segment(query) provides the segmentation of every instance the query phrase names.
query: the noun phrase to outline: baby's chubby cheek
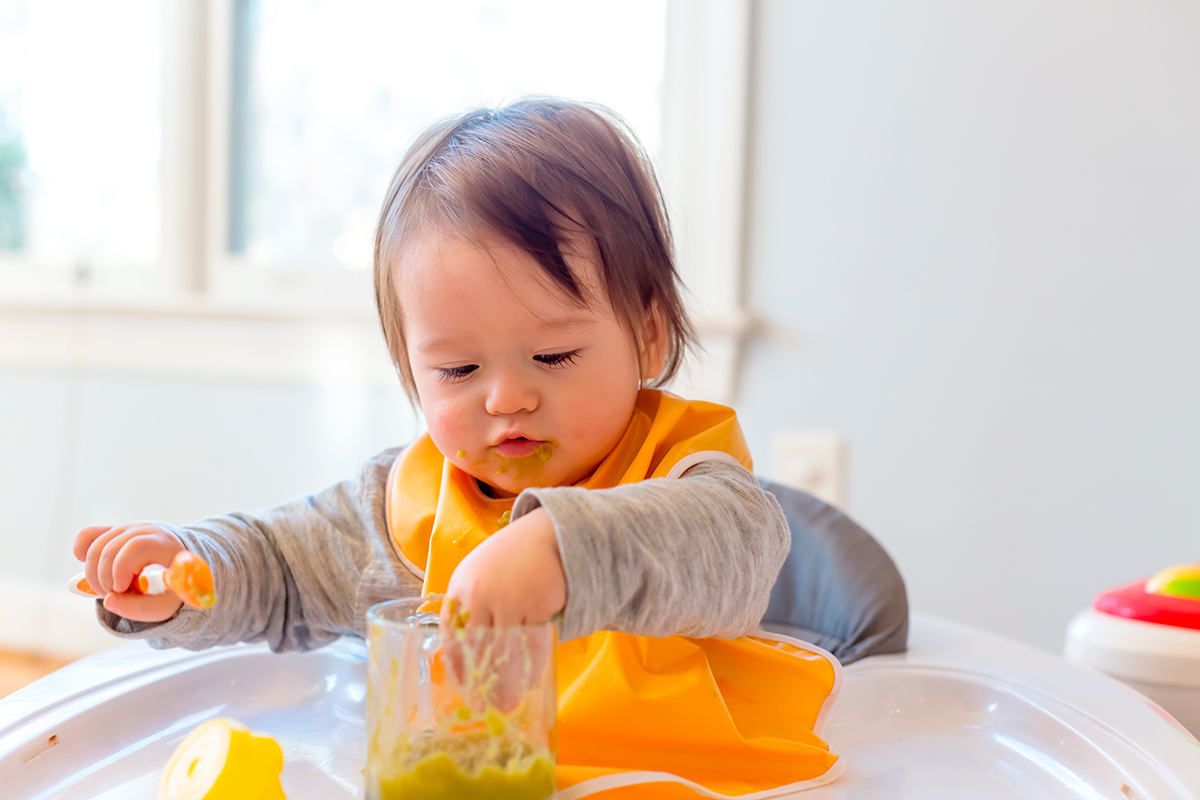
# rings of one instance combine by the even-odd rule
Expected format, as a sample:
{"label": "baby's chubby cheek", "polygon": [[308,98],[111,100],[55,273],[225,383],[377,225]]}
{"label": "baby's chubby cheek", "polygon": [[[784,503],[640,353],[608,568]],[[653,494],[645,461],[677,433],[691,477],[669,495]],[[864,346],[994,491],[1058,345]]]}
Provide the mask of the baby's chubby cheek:
{"label": "baby's chubby cheek", "polygon": [[570,404],[571,412],[562,419],[558,433],[560,441],[573,443],[580,457],[594,459],[605,456],[625,431],[633,411],[634,395],[627,397],[578,397]]}
{"label": "baby's chubby cheek", "polygon": [[443,455],[453,459],[459,449],[471,450],[487,443],[473,441],[470,414],[451,403],[442,403],[429,408],[425,408],[426,420],[431,437]]}

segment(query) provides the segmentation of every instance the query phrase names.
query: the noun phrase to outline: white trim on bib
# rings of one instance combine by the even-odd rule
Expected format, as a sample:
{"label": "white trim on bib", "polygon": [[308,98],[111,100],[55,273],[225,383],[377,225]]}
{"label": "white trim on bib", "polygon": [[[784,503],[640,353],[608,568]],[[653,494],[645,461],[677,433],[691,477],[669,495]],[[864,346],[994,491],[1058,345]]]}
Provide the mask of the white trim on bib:
{"label": "white trim on bib", "polygon": [[722,451],[701,451],[685,456],[676,463],[665,477],[670,478],[680,478],[690,468],[706,461],[717,461],[729,463],[742,468],[742,464],[734,457]]}

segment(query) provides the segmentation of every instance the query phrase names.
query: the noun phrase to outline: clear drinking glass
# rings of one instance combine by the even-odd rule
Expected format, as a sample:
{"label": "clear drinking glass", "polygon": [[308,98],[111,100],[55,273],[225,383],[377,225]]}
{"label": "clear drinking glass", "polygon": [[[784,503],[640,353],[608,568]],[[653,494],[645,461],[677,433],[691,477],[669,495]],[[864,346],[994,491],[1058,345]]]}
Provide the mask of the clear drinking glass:
{"label": "clear drinking glass", "polygon": [[553,623],[507,627],[448,627],[439,619],[440,595],[378,603],[368,611],[368,660],[366,797],[370,800],[418,800],[437,798],[502,798],[514,800],[544,800],[555,792],[557,687],[556,682],[557,629]]}

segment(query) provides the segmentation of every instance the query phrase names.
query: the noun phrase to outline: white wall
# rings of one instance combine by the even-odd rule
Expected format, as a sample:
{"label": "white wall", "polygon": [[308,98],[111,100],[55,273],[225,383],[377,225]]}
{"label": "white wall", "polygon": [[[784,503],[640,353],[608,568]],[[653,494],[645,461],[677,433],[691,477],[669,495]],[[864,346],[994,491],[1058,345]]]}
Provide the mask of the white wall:
{"label": "white wall", "polygon": [[1182,0],[1025,0],[812,2],[763,0],[757,18],[747,300],[768,328],[749,348],[739,408],[752,447],[764,460],[775,428],[836,428],[850,443],[849,510],[890,549],[906,577],[913,606],[1059,650],[1068,618],[1098,591],[1200,556],[1200,39],[1200,5]]}

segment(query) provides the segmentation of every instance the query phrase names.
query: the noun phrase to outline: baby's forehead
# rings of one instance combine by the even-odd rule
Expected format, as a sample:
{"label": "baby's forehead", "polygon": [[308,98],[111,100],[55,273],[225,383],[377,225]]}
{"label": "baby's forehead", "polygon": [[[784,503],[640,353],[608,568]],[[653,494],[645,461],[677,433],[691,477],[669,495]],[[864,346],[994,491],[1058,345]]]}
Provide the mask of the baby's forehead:
{"label": "baby's forehead", "polygon": [[570,242],[560,250],[557,268],[569,274],[567,281],[578,288],[577,294],[567,288],[562,277],[551,272],[533,254],[499,234],[488,231],[466,235],[440,230],[430,230],[405,241],[394,259],[395,283],[402,300],[418,301],[433,294],[477,295],[482,291],[491,293],[499,303],[502,294],[509,294],[520,300],[536,304],[550,317],[576,317],[577,313],[554,315],[556,308],[610,315],[612,311],[595,247],[587,242]]}

